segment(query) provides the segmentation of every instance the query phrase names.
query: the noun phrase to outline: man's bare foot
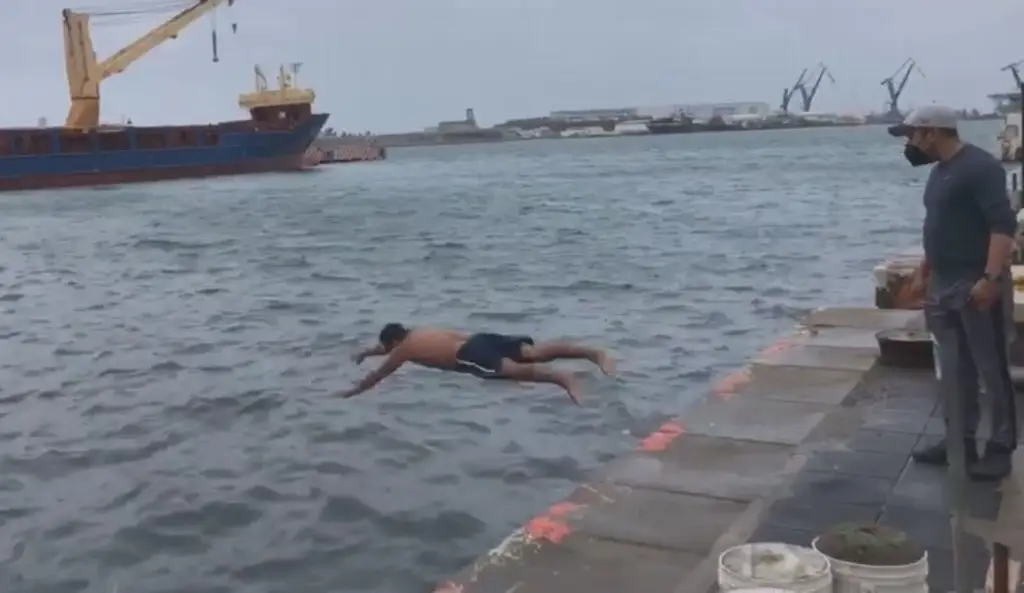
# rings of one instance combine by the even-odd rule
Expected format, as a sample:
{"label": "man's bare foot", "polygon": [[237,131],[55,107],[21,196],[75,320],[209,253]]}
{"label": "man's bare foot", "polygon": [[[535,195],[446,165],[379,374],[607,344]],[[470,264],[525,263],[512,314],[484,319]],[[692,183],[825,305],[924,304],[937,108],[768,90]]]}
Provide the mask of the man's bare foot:
{"label": "man's bare foot", "polygon": [[593,362],[598,365],[602,372],[607,376],[612,376],[615,372],[615,361],[606,351],[600,351]]}
{"label": "man's bare foot", "polygon": [[582,407],[579,398],[580,393],[579,384],[577,380],[573,378],[567,378],[564,382],[563,386],[572,402],[578,406]]}

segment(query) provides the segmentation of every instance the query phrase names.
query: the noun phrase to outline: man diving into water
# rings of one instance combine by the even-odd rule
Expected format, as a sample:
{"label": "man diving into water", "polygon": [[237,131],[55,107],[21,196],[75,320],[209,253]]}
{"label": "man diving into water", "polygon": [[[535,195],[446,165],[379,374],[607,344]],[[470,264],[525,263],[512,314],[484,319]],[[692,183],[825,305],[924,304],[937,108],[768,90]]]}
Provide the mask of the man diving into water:
{"label": "man diving into water", "polygon": [[354,387],[340,394],[344,398],[353,397],[372,388],[408,361],[425,367],[470,374],[483,378],[554,384],[564,389],[572,401],[579,406],[577,382],[569,373],[552,369],[540,363],[561,359],[586,359],[598,366],[606,376],[614,374],[614,361],[605,351],[590,347],[558,341],[536,343],[529,336],[511,336],[489,333],[466,334],[461,332],[434,328],[422,328],[410,329],[398,323],[388,323],[379,334],[379,343],[355,355],[352,359],[359,365],[366,357],[388,355],[380,367],[369,374]]}

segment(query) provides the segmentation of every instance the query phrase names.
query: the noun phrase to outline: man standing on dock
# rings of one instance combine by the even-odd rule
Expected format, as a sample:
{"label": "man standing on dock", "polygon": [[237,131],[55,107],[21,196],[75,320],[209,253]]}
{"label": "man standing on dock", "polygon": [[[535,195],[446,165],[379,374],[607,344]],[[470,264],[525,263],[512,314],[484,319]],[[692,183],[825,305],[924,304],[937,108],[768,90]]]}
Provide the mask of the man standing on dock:
{"label": "man standing on dock", "polygon": [[[914,284],[919,292],[926,290],[925,312],[928,328],[937,346],[937,365],[939,374],[957,382],[963,409],[945,411],[947,422],[950,414],[963,414],[967,469],[975,480],[999,480],[1009,475],[1017,438],[1016,410],[1008,357],[1008,327],[1012,327],[1013,296],[1009,265],[1015,243],[1016,219],[1007,195],[1005,172],[999,161],[985,150],[960,140],[955,110],[933,105],[912,111],[903,123],[889,128],[890,135],[907,138],[904,154],[912,166],[933,165],[924,192],[925,218],[923,228],[924,259]],[[980,385],[991,398],[991,434],[982,457],[978,456],[976,437],[980,416]],[[945,438],[937,444],[914,452],[913,458],[920,463],[943,465],[949,463]]]}

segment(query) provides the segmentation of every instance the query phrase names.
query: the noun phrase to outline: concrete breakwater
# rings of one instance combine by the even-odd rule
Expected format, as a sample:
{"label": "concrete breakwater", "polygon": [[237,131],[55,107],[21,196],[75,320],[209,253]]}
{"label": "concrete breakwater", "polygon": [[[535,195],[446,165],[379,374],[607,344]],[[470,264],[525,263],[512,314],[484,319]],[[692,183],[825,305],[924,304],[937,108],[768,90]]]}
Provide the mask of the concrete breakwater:
{"label": "concrete breakwater", "polygon": [[386,148],[380,145],[371,138],[363,137],[318,137],[307,151],[307,159],[314,164],[327,164],[374,161],[383,160],[387,157]]}
{"label": "concrete breakwater", "polygon": [[[550,506],[447,582],[439,584],[434,593],[550,593],[556,591],[619,593],[635,591],[693,593],[714,588],[719,553],[744,541],[780,541],[805,545],[829,526],[848,521],[875,521],[896,526],[929,548],[931,590],[952,590],[952,561],[944,471],[910,463],[910,451],[921,442],[939,437],[943,430],[932,371],[900,369],[878,365],[877,332],[887,329],[923,329],[923,317],[918,311],[828,307],[812,313],[795,331],[759,353],[750,364],[718,381],[703,398],[640,442],[637,450],[610,463],[565,499]],[[975,485],[971,494],[974,520],[990,522],[999,514],[1002,497],[998,486]],[[981,539],[974,539],[969,553],[974,581],[981,585],[988,556]]]}

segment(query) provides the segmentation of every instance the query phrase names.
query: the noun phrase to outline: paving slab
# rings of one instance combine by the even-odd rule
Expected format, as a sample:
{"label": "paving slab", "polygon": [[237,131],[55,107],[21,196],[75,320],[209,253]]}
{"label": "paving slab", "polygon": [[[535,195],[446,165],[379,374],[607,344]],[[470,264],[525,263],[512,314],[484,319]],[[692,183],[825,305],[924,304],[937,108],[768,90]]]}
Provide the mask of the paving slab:
{"label": "paving slab", "polygon": [[952,549],[952,540],[951,517],[948,509],[940,510],[928,507],[922,508],[890,503],[885,508],[878,520],[879,523],[896,527],[903,531],[913,540],[935,548]]}
{"label": "paving slab", "polygon": [[869,329],[880,331],[887,329],[906,328],[922,322],[923,314],[919,311],[893,310],[885,310],[854,307],[830,307],[811,312],[802,324],[809,327],[821,327],[825,326]]}
{"label": "paving slab", "polygon": [[894,409],[878,406],[865,411],[864,417],[863,428],[869,430],[878,430],[915,435],[920,435],[929,425],[930,417],[919,412],[903,409]]}
{"label": "paving slab", "polygon": [[556,545],[545,542],[527,544],[509,553],[497,548],[449,582],[440,584],[434,593],[547,593],[558,592],[621,593],[627,591],[669,591],[704,557],[684,552],[663,550],[575,535]]}
{"label": "paving slab", "polygon": [[615,485],[598,485],[600,492],[615,503],[595,507],[571,521],[573,531],[585,535],[618,542],[697,553],[706,555],[719,537],[746,507],[745,503],[701,496],[642,489]]}
{"label": "paving slab", "polygon": [[863,505],[847,504],[825,500],[810,501],[803,499],[789,497],[776,501],[770,508],[762,520],[764,524],[820,534],[831,527],[846,522],[874,523],[882,511],[878,505]]}
{"label": "paving slab", "polygon": [[903,454],[896,454],[856,451],[820,451],[811,456],[804,469],[814,471],[833,472],[852,475],[883,479],[894,482],[900,477],[909,459]]}
{"label": "paving slab", "polygon": [[788,347],[763,352],[754,359],[756,364],[795,367],[805,367],[823,369],[834,369],[858,371],[867,371],[873,367],[877,358],[877,353],[871,350],[860,348],[849,348],[796,343]]}
{"label": "paving slab", "polygon": [[879,330],[872,328],[846,327],[835,327],[824,326],[820,327],[803,328],[791,337],[785,340],[789,345],[819,346],[860,349],[871,352],[877,355],[879,349],[876,335]]}
{"label": "paving slab", "polygon": [[874,452],[895,455],[907,459],[917,445],[920,439],[919,435],[866,428],[860,428],[846,444],[849,449],[853,451]]}
{"label": "paving slab", "polygon": [[886,501],[894,483],[892,480],[828,472],[806,470],[800,473],[792,485],[792,497],[803,503],[810,504],[826,500],[841,504],[870,505],[881,507]]}
{"label": "paving slab", "polygon": [[827,408],[819,405],[778,400],[735,398],[725,399],[714,398],[701,401],[687,410],[683,417],[683,423],[688,434],[792,445],[803,442],[825,415]]}
{"label": "paving slab", "polygon": [[613,483],[659,491],[711,496],[724,499],[749,501],[776,487],[784,477],[785,469],[795,447],[788,445],[717,438],[684,433],[663,453],[654,454],[642,452],[627,455],[610,463],[602,475]]}
{"label": "paving slab", "polygon": [[870,406],[874,409],[899,410],[929,416],[939,405],[939,394],[937,381],[932,370],[900,370],[896,372],[887,367],[879,366],[868,373],[865,377],[865,383],[870,383],[870,389],[862,390],[856,400],[849,403],[861,406]]}
{"label": "paving slab", "polygon": [[810,547],[814,538],[818,536],[820,532],[807,530],[796,529],[768,523],[761,523],[751,536],[749,541],[754,542],[772,542],[792,544],[806,547]]}
{"label": "paving slab", "polygon": [[840,405],[862,380],[863,372],[856,370],[810,368],[794,368],[772,364],[763,364],[753,363],[747,371],[747,381],[728,394],[733,397],[755,398],[832,405]]}
{"label": "paving slab", "polygon": [[[887,501],[890,505],[948,512],[950,508],[950,502],[948,490],[948,473],[946,468],[925,465],[910,461],[893,489]],[[968,482],[968,496],[969,516],[979,519],[993,519],[997,514],[1001,500],[1000,485],[996,483]]]}

